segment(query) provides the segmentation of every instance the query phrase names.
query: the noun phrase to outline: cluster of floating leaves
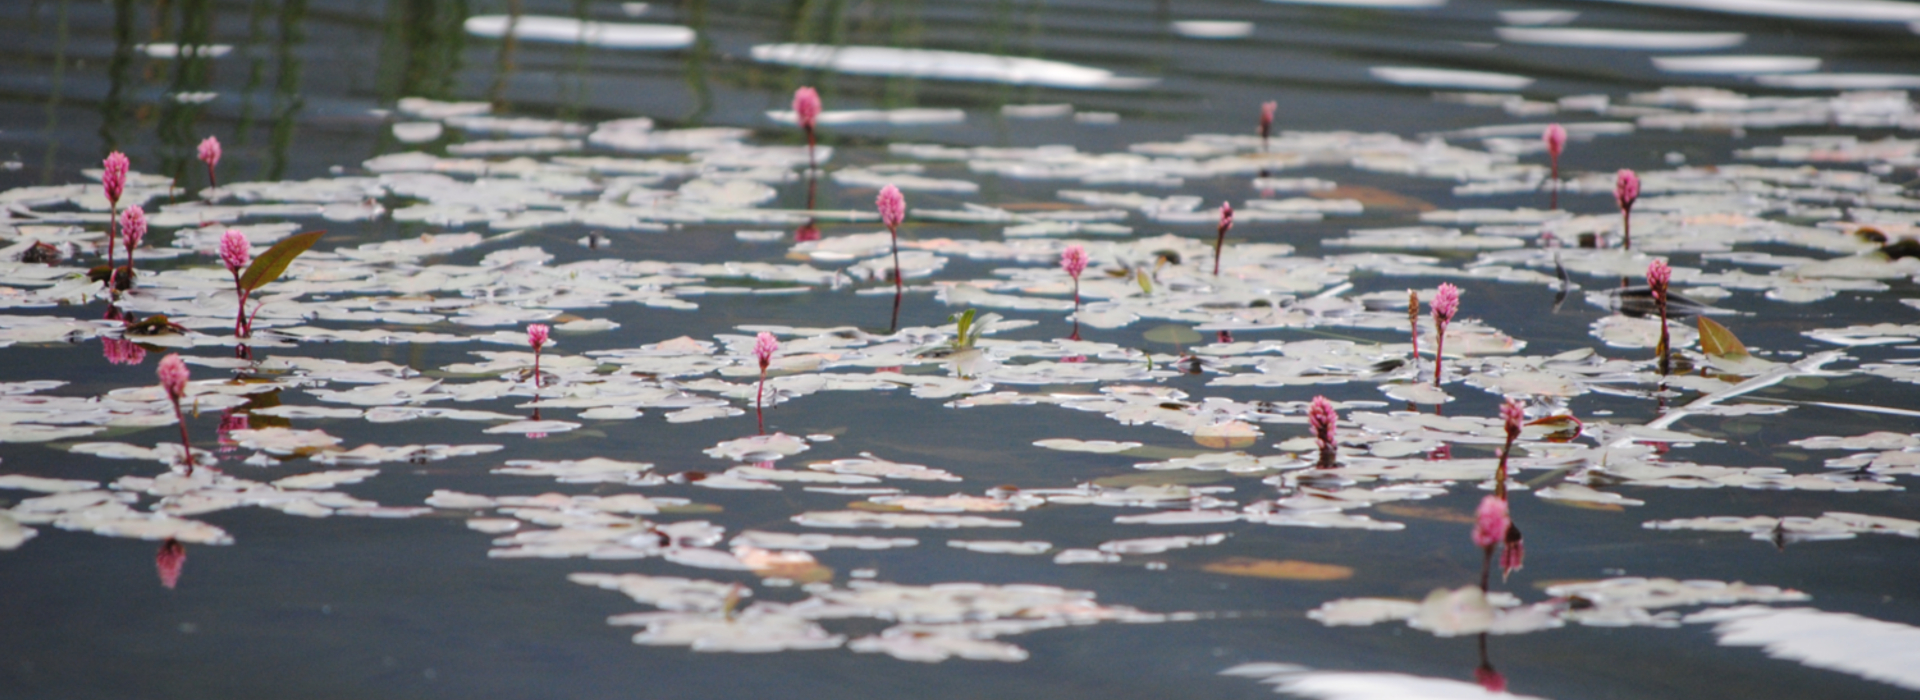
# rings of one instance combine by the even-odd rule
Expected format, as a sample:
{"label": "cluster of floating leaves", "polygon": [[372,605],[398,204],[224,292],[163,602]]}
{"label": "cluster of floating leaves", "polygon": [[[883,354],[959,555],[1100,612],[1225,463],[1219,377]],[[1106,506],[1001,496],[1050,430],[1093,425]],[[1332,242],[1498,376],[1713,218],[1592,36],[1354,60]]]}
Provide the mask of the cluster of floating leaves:
{"label": "cluster of floating leaves", "polygon": [[[1095,603],[1093,593],[1039,585],[896,585],[857,575],[844,585],[811,553],[917,547],[929,531],[971,530],[946,544],[973,554],[1052,555],[1056,565],[1166,565],[1157,554],[1221,544],[1241,524],[1395,532],[1407,527],[1367,511],[1491,485],[1496,459],[1449,456],[1453,446],[1491,450],[1507,440],[1498,419],[1425,411],[1473,391],[1525,402],[1531,419],[1508,466],[1543,476],[1516,487],[1544,500],[1623,509],[1670,489],[1731,488],[1849,493],[1894,491],[1920,467],[1920,435],[1885,433],[1800,440],[1800,448],[1850,450],[1822,472],[1690,463],[1674,451],[1723,439],[1681,426],[1689,417],[1775,415],[1792,407],[1740,398],[1795,379],[1856,374],[1920,383],[1920,370],[1898,358],[1835,370],[1867,347],[1916,342],[1920,325],[1883,324],[1806,331],[1830,352],[1733,351],[1711,326],[1671,323],[1672,346],[1702,371],[1663,377],[1649,355],[1663,333],[1642,291],[1594,292],[1596,346],[1545,355],[1472,313],[1445,327],[1415,320],[1418,346],[1447,348],[1437,385],[1412,350],[1405,293],[1354,293],[1355,278],[1468,279],[1569,290],[1640,275],[1654,256],[1696,256],[1672,274],[1692,316],[1737,293],[1790,305],[1883,290],[1920,269],[1887,249],[1920,222],[1920,201],[1878,175],[1915,164],[1914,142],[1793,137],[1740,155],[1789,165],[1722,164],[1643,173],[1633,250],[1611,246],[1620,217],[1526,208],[1421,211],[1412,225],[1351,230],[1314,258],[1277,243],[1230,243],[1213,275],[1205,236],[1135,235],[1145,226],[1210,230],[1217,215],[1198,197],[1168,192],[1192,182],[1242,177],[1256,193],[1235,214],[1243,227],[1361,215],[1382,205],[1334,182],[1283,171],[1330,167],[1449,182],[1461,197],[1535,192],[1551,175],[1520,142],[1538,127],[1494,127],[1411,139],[1389,134],[1284,132],[1271,140],[1209,133],[1102,154],[1061,146],[1010,148],[893,143],[895,162],[841,168],[822,179],[833,186],[979,195],[983,178],[1059,183],[1057,207],[914,209],[913,222],[1000,227],[998,238],[905,238],[899,260],[910,292],[958,309],[988,309],[1045,319],[984,317],[977,343],[953,325],[892,330],[776,325],[571,354],[553,343],[538,364],[517,329],[547,322],[561,338],[619,327],[575,312],[624,304],[691,312],[708,295],[819,295],[888,276],[892,236],[880,230],[791,242],[778,261],[695,262],[598,257],[566,263],[522,238],[535,229],[579,225],[602,231],[659,232],[702,223],[768,227],[877,221],[873,213],[766,208],[809,162],[804,148],[754,144],[747,128],[656,129],[646,118],[584,124],[491,115],[487,105],[405,99],[395,134],[410,143],[449,128],[474,137],[445,150],[379,155],[352,174],[301,182],[236,182],[181,202],[165,177],[134,173],[124,199],[151,207],[150,225],[172,239],[141,254],[143,269],[116,308],[172,322],[155,328],[64,314],[105,294],[78,264],[16,261],[37,243],[84,251],[105,243],[106,206],[90,184],[26,187],[0,193],[13,218],[0,268],[0,305],[34,313],[0,316],[0,345],[101,341],[111,361],[137,364],[146,350],[246,346],[260,357],[191,356],[196,366],[236,378],[192,382],[183,401],[249,419],[221,432],[221,451],[187,454],[153,430],[150,444],[87,440],[173,424],[172,405],[159,387],[120,387],[96,396],[57,396],[58,380],[1,384],[0,442],[46,442],[73,453],[201,468],[99,483],[20,474],[0,476],[0,488],[38,493],[0,512],[0,550],[22,546],[43,527],[220,546],[237,538],[192,516],[249,505],[310,517],[456,515],[493,540],[490,558],[648,559],[757,577],[764,588],[798,588],[808,598],[772,603],[741,583],[622,573],[575,573],[572,582],[621,592],[657,611],[615,616],[643,644],[738,652],[839,648],[915,661],[1026,659],[1027,652],[998,638],[1063,625],[1196,619]],[[477,457],[504,449],[499,436],[543,437],[615,421],[694,422],[738,418],[759,398],[756,333],[780,339],[764,385],[768,409],[824,392],[897,391],[953,409],[1076,411],[1187,436],[1204,449],[1170,450],[1139,441],[1046,438],[1036,448],[1089,455],[1166,481],[986,488],[947,466],[903,463],[872,453],[783,467],[833,435],[760,434],[722,441],[705,451],[721,468],[673,470],[616,458],[499,460],[492,474],[603,487],[593,495],[436,492],[420,506],[372,504],[343,490],[380,473],[369,465]],[[1686,618],[1665,607],[1806,601],[1806,594],[1757,584],[1612,578],[1553,586],[1537,604],[1469,587],[1412,600],[1343,599],[1310,613],[1329,626],[1401,621],[1437,635],[1525,633],[1562,626],[1715,623],[1736,643],[1775,644],[1764,630],[1791,610],[1718,607]],[[1602,98],[1560,104],[1636,120],[1568,125],[1579,138],[1606,138],[1638,129],[1785,126],[1808,122],[1886,125],[1881,94],[1784,101],[1670,89],[1615,108]],[[437,234],[309,252],[263,295],[253,338],[231,336],[232,286],[206,256],[229,227],[267,245],[316,222],[379,219],[428,224]],[[1742,532],[1778,542],[1885,534],[1920,537],[1920,521],[1838,511],[1816,517],[1714,516],[1647,522],[1648,529]],[[793,531],[729,530],[699,501],[643,491],[676,487],[852,495],[848,508],[793,513]],[[347,446],[323,428],[291,428],[291,422],[470,422],[473,444]],[[481,343],[468,360],[431,368],[298,356],[306,343]],[[1019,530],[1024,511],[1102,506],[1125,536],[1066,543],[982,537]],[[1381,399],[1339,401],[1339,463],[1315,469],[1304,394],[1343,384],[1375,386]],[[1649,424],[1570,418],[1589,394],[1667,401],[1675,407]],[[1108,331],[1146,324],[1147,348],[1078,338],[1003,340],[1009,330],[1065,323]],[[1330,581],[1352,570],[1306,562],[1225,561],[1207,571]],[[803,66],[875,60],[789,45],[755,48],[760,59]],[[1206,388],[1282,390],[1272,402],[1197,395],[1166,385],[1179,375],[1204,375]],[[1262,667],[1231,672],[1271,678],[1297,694],[1342,674]],[[353,467],[254,481],[223,459],[258,468],[303,461]],[[1077,283],[1052,265],[1069,245],[1085,247],[1095,272]],[[1560,186],[1572,197],[1611,192],[1611,175],[1575,174]],[[952,115],[886,112],[838,119],[937,124]],[[1005,265],[976,280],[942,275],[956,259]],[[1340,338],[1233,340],[1233,335],[1278,330],[1338,333]],[[882,620],[894,626],[855,638],[831,629],[844,619]],[[1775,654],[1844,669],[1819,651],[1783,646]],[[1152,535],[1160,525],[1206,525],[1217,533]],[[1848,625],[1813,610],[1779,624]],[[1122,80],[1042,65],[1078,81]],[[1822,169],[1809,163],[1864,164],[1869,171]]]}

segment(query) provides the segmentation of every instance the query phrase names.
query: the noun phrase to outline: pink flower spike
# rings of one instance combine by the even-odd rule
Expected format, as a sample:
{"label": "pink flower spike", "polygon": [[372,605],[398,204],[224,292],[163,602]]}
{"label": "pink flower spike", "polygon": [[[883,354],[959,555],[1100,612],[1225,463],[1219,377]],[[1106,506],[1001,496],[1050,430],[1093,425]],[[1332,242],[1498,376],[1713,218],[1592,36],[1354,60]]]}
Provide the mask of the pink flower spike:
{"label": "pink flower spike", "polygon": [[1061,268],[1077,281],[1085,270],[1089,261],[1089,257],[1083,246],[1078,245],[1070,245],[1063,251],[1061,259]]}
{"label": "pink flower spike", "polygon": [[177,403],[180,398],[184,396],[190,375],[189,370],[178,354],[169,354],[160,361],[157,368],[157,373],[163,388],[172,400]]}
{"label": "pink flower spike", "polygon": [[547,343],[550,337],[550,327],[543,324],[530,324],[527,328],[528,339],[530,346],[537,351]]}
{"label": "pink flower spike", "polygon": [[810,86],[797,88],[793,97],[792,106],[800,126],[804,129],[810,131],[815,128],[818,116],[822,110],[822,103],[816,90]]}
{"label": "pink flower spike", "polygon": [[215,136],[207,136],[198,146],[197,152],[198,158],[210,168],[217,166],[222,156],[222,146]]}
{"label": "pink flower spike", "polygon": [[1263,103],[1261,107],[1260,128],[1260,134],[1263,139],[1270,135],[1277,108],[1277,102],[1272,101],[1268,101]]}
{"label": "pink flower spike", "polygon": [[184,362],[177,354],[169,354],[159,362],[156,372],[163,388],[171,403],[180,432],[182,446],[187,475],[192,476],[196,460],[189,439],[186,420],[181,407],[181,399],[184,395],[189,377],[189,371]]}
{"label": "pink flower spike", "polygon": [[235,274],[247,266],[251,259],[251,245],[245,234],[235,229],[228,229],[223,235],[220,241],[219,254],[227,268]]}
{"label": "pink flower spike", "polygon": [[1640,181],[1635,172],[1629,169],[1622,169],[1617,172],[1615,188],[1616,201],[1622,211],[1629,211],[1637,200],[1640,192]]}
{"label": "pink flower spike", "polygon": [[1457,312],[1460,298],[1460,290],[1450,283],[1441,283],[1438,288],[1430,304],[1434,318],[1437,324],[1444,324],[1449,323]]}
{"label": "pink flower spike", "polygon": [[1484,497],[1477,510],[1475,527],[1472,534],[1473,542],[1484,550],[1489,550],[1496,545],[1503,542],[1511,521],[1507,502],[1497,497],[1489,495]]}
{"label": "pink flower spike", "polygon": [[1664,260],[1656,259],[1650,262],[1646,274],[1648,284],[1653,293],[1661,297],[1665,296],[1671,280],[1672,270]]}
{"label": "pink flower spike", "polygon": [[138,205],[130,206],[122,215],[121,226],[121,233],[131,260],[133,248],[138,246],[148,231],[148,223],[143,208]]}
{"label": "pink flower spike", "polygon": [[1567,138],[1567,132],[1559,123],[1549,124],[1541,137],[1547,149],[1551,159],[1556,160],[1563,153]]}
{"label": "pink flower spike", "polygon": [[103,169],[102,182],[105,195],[111,204],[116,206],[124,193],[130,167],[129,158],[119,151],[113,151],[103,162]]}
{"label": "pink flower spike", "polygon": [[899,189],[892,184],[888,184],[881,189],[876,200],[876,208],[881,217],[883,222],[890,230],[894,230],[904,222],[906,211],[906,205],[902,194]]}
{"label": "pink flower spike", "polygon": [[1500,413],[1509,443],[1517,438],[1521,432],[1525,419],[1525,412],[1521,405],[1514,401],[1508,400],[1500,408]]}
{"label": "pink flower spike", "polygon": [[760,368],[764,372],[769,366],[772,358],[778,350],[780,344],[772,333],[762,331],[757,336],[753,351]]}
{"label": "pink flower spike", "polygon": [[1310,404],[1308,414],[1310,427],[1313,433],[1320,452],[1320,467],[1332,467],[1337,448],[1336,437],[1338,415],[1330,401],[1323,396],[1316,396]]}

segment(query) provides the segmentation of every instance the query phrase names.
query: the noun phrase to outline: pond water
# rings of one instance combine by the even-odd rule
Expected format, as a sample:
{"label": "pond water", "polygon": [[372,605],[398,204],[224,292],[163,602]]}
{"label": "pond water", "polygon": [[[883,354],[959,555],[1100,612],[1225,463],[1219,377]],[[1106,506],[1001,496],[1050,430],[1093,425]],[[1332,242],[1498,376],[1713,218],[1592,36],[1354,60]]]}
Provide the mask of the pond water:
{"label": "pond water", "polygon": [[[1920,689],[1920,510],[1907,490],[1920,472],[1917,264],[1920,4],[1879,0],[1289,0],[1282,2],[551,2],[540,0],[29,0],[0,7],[9,59],[0,64],[0,359],[0,694],[9,697],[1103,697],[1590,698],[1901,697]],[[217,253],[232,234],[268,263],[318,229],[317,244],[249,295],[250,338],[235,338],[238,278]],[[100,284],[113,213],[139,203],[150,222],[125,293]],[[179,408],[197,457],[189,463],[156,367],[172,353],[191,371]],[[1475,544],[1476,514],[1500,502],[1524,546]],[[819,88],[817,170],[791,108],[800,86]],[[1666,374],[1647,269],[1671,264]],[[116,208],[101,191],[101,159],[119,150],[133,170]],[[897,248],[874,205],[886,185],[905,191]],[[1638,172],[1629,246],[1615,186],[1621,168]],[[1323,395],[1336,416],[1325,462],[1309,402]],[[213,188],[196,148],[208,135],[222,142]],[[1554,122],[1569,134],[1555,171],[1541,134]],[[1449,324],[1432,315],[1442,283],[1460,290]],[[1059,264],[1071,245],[1089,258],[1077,280]],[[780,344],[763,368],[754,351],[762,332]],[[1503,403],[1525,424],[1514,440],[1502,426]],[[528,325],[553,327],[536,356]],[[1221,202],[1235,211],[1219,248]]]}

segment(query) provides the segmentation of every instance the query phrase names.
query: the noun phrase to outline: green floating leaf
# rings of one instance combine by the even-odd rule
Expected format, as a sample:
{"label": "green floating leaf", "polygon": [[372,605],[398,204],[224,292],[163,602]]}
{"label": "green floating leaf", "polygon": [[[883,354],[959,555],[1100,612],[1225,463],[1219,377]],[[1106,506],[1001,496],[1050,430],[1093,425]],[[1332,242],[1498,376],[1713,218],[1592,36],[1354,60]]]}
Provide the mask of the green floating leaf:
{"label": "green floating leaf", "polygon": [[293,260],[313,246],[326,231],[313,231],[292,236],[275,244],[255,258],[242,274],[240,278],[240,286],[249,293],[275,280],[283,274]]}
{"label": "green floating leaf", "polygon": [[1728,329],[1719,323],[1702,316],[1696,319],[1700,335],[1699,342],[1702,350],[1710,356],[1722,358],[1739,358],[1748,356],[1749,352],[1742,342]]}
{"label": "green floating leaf", "polygon": [[977,311],[971,307],[961,313],[950,316],[948,320],[956,323],[956,336],[953,343],[956,348],[963,349],[972,347],[972,341],[977,337],[978,331],[973,327]]}

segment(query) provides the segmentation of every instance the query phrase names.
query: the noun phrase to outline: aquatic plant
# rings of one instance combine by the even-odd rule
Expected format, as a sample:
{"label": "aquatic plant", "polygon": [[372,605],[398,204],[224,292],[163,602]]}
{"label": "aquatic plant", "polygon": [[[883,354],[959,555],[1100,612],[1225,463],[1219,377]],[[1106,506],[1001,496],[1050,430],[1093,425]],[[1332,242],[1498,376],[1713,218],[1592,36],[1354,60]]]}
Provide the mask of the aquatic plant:
{"label": "aquatic plant", "polygon": [[1664,376],[1670,374],[1671,366],[1670,356],[1671,350],[1668,323],[1668,306],[1669,288],[1672,272],[1670,267],[1664,260],[1656,259],[1649,263],[1646,274],[1649,289],[1659,313],[1659,341],[1656,347],[1660,372]]}
{"label": "aquatic plant", "polygon": [[198,159],[206,165],[210,188],[217,188],[216,167],[222,156],[222,146],[215,136],[208,136],[198,145],[197,152]]}
{"label": "aquatic plant", "polygon": [[1323,396],[1316,395],[1310,403],[1308,414],[1309,424],[1318,448],[1319,455],[1316,466],[1320,468],[1334,468],[1337,455],[1336,435],[1338,415],[1331,402]]}
{"label": "aquatic plant", "polygon": [[1622,212],[1623,222],[1623,247],[1631,250],[1631,210],[1637,200],[1640,190],[1640,182],[1635,172],[1629,169],[1620,169],[1616,175],[1615,192],[1616,202]]}
{"label": "aquatic plant", "polygon": [[155,559],[156,569],[161,583],[163,587],[170,590],[175,589],[182,573],[186,557],[185,547],[177,539],[169,537],[156,552]]}
{"label": "aquatic plant", "polygon": [[1444,342],[1448,325],[1454,317],[1458,309],[1460,294],[1459,288],[1450,283],[1440,283],[1430,306],[1432,315],[1436,328],[1436,356],[1434,378],[1434,385],[1438,387],[1442,380]]}
{"label": "aquatic plant", "polygon": [[134,266],[134,251],[144,238],[148,231],[149,226],[144,209],[139,205],[132,205],[122,214],[120,226],[127,256],[127,270],[130,278],[133,274]]}
{"label": "aquatic plant", "polygon": [[1411,363],[1416,381],[1419,374],[1419,332],[1418,328],[1420,305],[1418,294],[1414,290],[1408,289],[1408,320],[1410,328],[1411,356]]}
{"label": "aquatic plant", "polygon": [[1225,233],[1233,227],[1233,211],[1230,202],[1223,202],[1221,206],[1216,241],[1214,247],[1214,259],[1213,274],[1217,277],[1219,270],[1221,254]]}
{"label": "aquatic plant", "polygon": [[240,273],[252,260],[251,244],[244,233],[236,229],[229,229],[223,233],[219,243],[218,254],[233,278],[238,306],[234,332],[237,337],[246,337],[250,334],[247,326],[245,309],[248,293],[241,281]]}
{"label": "aquatic plant", "polygon": [[187,474],[192,475],[195,461],[181,404],[190,376],[190,372],[178,354],[168,354],[158,364],[156,372],[162,387],[172,405],[173,411],[180,430],[180,434]]}
{"label": "aquatic plant", "polygon": [[1517,401],[1507,400],[1499,409],[1503,424],[1505,436],[1505,444],[1500,455],[1495,484],[1495,495],[1503,499],[1507,499],[1507,484],[1509,473],[1508,463],[1515,442],[1520,434],[1524,424],[1525,414],[1523,407]]}
{"label": "aquatic plant", "polygon": [[764,421],[762,415],[767,374],[771,359],[778,350],[779,344],[777,338],[771,333],[763,331],[757,334],[753,351],[758,364],[760,378],[756,394],[756,416],[759,424],[760,432],[764,433]]}
{"label": "aquatic plant", "polygon": [[815,130],[818,116],[822,109],[822,104],[816,90],[808,85],[795,90],[792,102],[792,106],[800,125],[805,133],[807,139],[810,170],[817,169],[817,162],[815,158],[815,145],[816,141]]}
{"label": "aquatic plant", "polygon": [[[317,231],[297,234],[275,244],[257,257],[252,257],[251,244],[245,234],[235,229],[228,229],[220,239],[218,253],[234,280],[238,306],[234,335],[240,338],[250,337],[254,316],[247,313],[245,307],[253,292],[280,277],[294,259],[314,245],[325,232]],[[258,313],[260,307],[256,306],[254,314]]]}
{"label": "aquatic plant", "polygon": [[1505,541],[1506,534],[1512,525],[1507,500],[1489,494],[1483,498],[1477,510],[1472,536],[1472,542],[1483,550],[1483,567],[1480,588],[1487,591],[1490,575],[1490,569],[1494,548]]}
{"label": "aquatic plant", "polygon": [[1261,148],[1263,153],[1268,152],[1269,140],[1278,103],[1274,101],[1266,101],[1261,106],[1261,114],[1259,124],[1259,133],[1261,140]]}
{"label": "aquatic plant", "polygon": [[1561,182],[1559,173],[1558,162],[1567,141],[1567,134],[1564,128],[1558,123],[1549,124],[1543,133],[1542,138],[1550,157],[1550,161],[1552,184],[1550,203],[1550,209],[1557,209],[1557,198],[1561,188]]}
{"label": "aquatic plant", "polygon": [[109,235],[107,243],[109,284],[111,284],[111,274],[115,267],[115,248],[118,240],[119,204],[124,192],[130,168],[129,160],[122,152],[114,151],[103,160],[102,184],[104,193],[110,205]]}
{"label": "aquatic plant", "polygon": [[1081,303],[1080,292],[1080,279],[1088,264],[1089,258],[1085,248],[1079,245],[1070,245],[1063,250],[1060,263],[1061,267],[1072,278],[1074,287],[1074,301],[1076,312]]}
{"label": "aquatic plant", "polygon": [[542,348],[550,338],[550,328],[543,324],[530,324],[527,328],[528,341],[534,353],[533,377],[536,388],[540,388],[542,384],[540,365]]}
{"label": "aquatic plant", "polygon": [[898,253],[898,227],[904,222],[906,207],[903,195],[896,186],[889,184],[881,189],[876,199],[876,208],[890,235],[893,260],[893,274],[897,294],[902,288],[902,273]]}

